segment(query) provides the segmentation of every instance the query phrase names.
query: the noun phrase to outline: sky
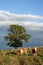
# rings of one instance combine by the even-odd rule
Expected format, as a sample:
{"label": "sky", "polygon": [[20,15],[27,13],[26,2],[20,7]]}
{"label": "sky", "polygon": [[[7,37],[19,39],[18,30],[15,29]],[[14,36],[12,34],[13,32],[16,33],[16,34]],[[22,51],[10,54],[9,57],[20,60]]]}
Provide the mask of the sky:
{"label": "sky", "polygon": [[28,14],[39,15],[43,16],[43,0],[0,0],[0,10],[4,10],[12,12],[18,14]]}
{"label": "sky", "polygon": [[[27,32],[31,34],[32,36],[32,37],[28,45],[24,45],[27,46],[43,46],[43,0],[0,0],[0,46],[1,48],[4,47],[3,40],[5,44],[4,38],[3,38],[7,33],[7,29],[10,24],[18,24],[24,26],[26,28]],[[6,46],[5,47],[6,49]]]}

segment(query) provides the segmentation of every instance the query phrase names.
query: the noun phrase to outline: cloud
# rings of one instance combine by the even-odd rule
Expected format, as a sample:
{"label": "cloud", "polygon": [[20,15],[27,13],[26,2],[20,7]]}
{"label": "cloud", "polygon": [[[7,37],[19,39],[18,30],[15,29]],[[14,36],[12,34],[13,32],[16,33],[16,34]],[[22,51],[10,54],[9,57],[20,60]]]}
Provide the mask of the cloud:
{"label": "cloud", "polygon": [[29,19],[37,19],[41,20],[39,19],[43,20],[43,16],[37,15],[25,14],[16,14],[12,13],[9,11],[0,10],[0,26],[3,26],[13,24],[18,24],[22,25],[31,30],[43,30],[43,22],[38,23],[40,22],[33,22],[31,21],[30,23]]}
{"label": "cloud", "polygon": [[43,16],[38,15],[26,14],[16,14],[9,12],[11,11],[6,11],[0,10],[0,20],[3,21],[3,20],[6,21],[6,20],[15,21],[15,20],[18,21],[22,21],[30,19],[43,19]]}
{"label": "cloud", "polygon": [[7,24],[7,26],[12,24],[16,24],[21,25],[26,27],[24,28],[28,28],[30,30],[43,30],[43,23],[33,22],[21,21],[23,22],[15,21],[16,22],[9,21],[11,22],[7,21],[5,22],[0,22],[0,26],[6,26]]}
{"label": "cloud", "polygon": [[43,30],[43,23],[33,22],[25,22],[25,24],[29,30]]}
{"label": "cloud", "polygon": [[[30,22],[29,19],[31,19],[36,20],[39,19],[40,20],[41,19],[43,21],[43,16],[38,15],[24,14],[16,14],[9,12],[11,11],[6,11],[0,10],[0,42],[3,46],[3,43],[5,43],[4,38],[5,35],[9,33],[8,32],[7,29],[10,24],[18,24],[24,26],[26,28],[27,32],[31,34],[32,36],[31,40],[27,46],[42,46],[43,44],[43,22],[41,22],[39,23],[38,21],[34,22],[34,20],[32,23],[32,20]],[[26,45],[25,44],[25,46],[26,46]]]}

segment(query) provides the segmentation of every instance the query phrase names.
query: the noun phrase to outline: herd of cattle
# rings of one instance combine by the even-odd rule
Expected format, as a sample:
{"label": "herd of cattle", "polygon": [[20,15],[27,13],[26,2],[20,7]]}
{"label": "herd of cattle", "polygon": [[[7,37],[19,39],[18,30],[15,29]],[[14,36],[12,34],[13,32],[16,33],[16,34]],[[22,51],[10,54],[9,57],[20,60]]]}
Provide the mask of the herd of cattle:
{"label": "herd of cattle", "polygon": [[[18,55],[22,55],[24,52],[27,56],[28,52],[28,48],[22,48],[18,50]],[[32,49],[32,53],[35,55],[37,55],[37,47]]]}
{"label": "herd of cattle", "polygon": [[[20,55],[24,55],[22,54],[28,55],[30,52],[31,49],[31,53],[34,55],[37,55],[37,51],[38,51],[37,47],[33,48],[21,48],[9,51],[3,50],[0,51],[3,52],[5,54],[13,54],[16,55],[14,54]],[[17,50],[17,51],[16,52],[16,50]]]}

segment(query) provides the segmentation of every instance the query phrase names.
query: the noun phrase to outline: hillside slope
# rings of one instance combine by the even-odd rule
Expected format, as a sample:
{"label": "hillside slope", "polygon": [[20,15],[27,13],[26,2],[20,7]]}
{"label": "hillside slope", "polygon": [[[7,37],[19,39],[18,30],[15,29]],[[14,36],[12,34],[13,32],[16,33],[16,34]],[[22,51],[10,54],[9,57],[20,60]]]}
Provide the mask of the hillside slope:
{"label": "hillside slope", "polygon": [[14,50],[16,49],[10,50],[0,50],[0,65],[10,65],[8,64],[13,65],[43,65],[43,47],[39,47],[38,49],[37,47],[37,55],[33,55],[31,51],[33,49],[31,48],[29,49],[28,47],[29,51],[28,49],[28,54],[26,56],[25,54],[19,55],[17,53],[18,49]]}

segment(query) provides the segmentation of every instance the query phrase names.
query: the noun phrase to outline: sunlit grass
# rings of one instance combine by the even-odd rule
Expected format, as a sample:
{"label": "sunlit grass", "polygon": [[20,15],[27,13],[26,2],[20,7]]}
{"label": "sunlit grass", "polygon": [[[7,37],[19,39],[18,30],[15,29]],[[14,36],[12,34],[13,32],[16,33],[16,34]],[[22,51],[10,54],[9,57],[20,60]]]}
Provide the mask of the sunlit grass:
{"label": "sunlit grass", "polygon": [[19,55],[17,54],[18,50],[19,49],[6,50],[0,50],[0,65],[43,65],[43,47],[39,47],[38,49],[37,47],[37,55],[33,55],[31,50],[33,49],[31,48],[32,49],[28,49],[28,54],[27,55],[23,54],[24,55]]}

